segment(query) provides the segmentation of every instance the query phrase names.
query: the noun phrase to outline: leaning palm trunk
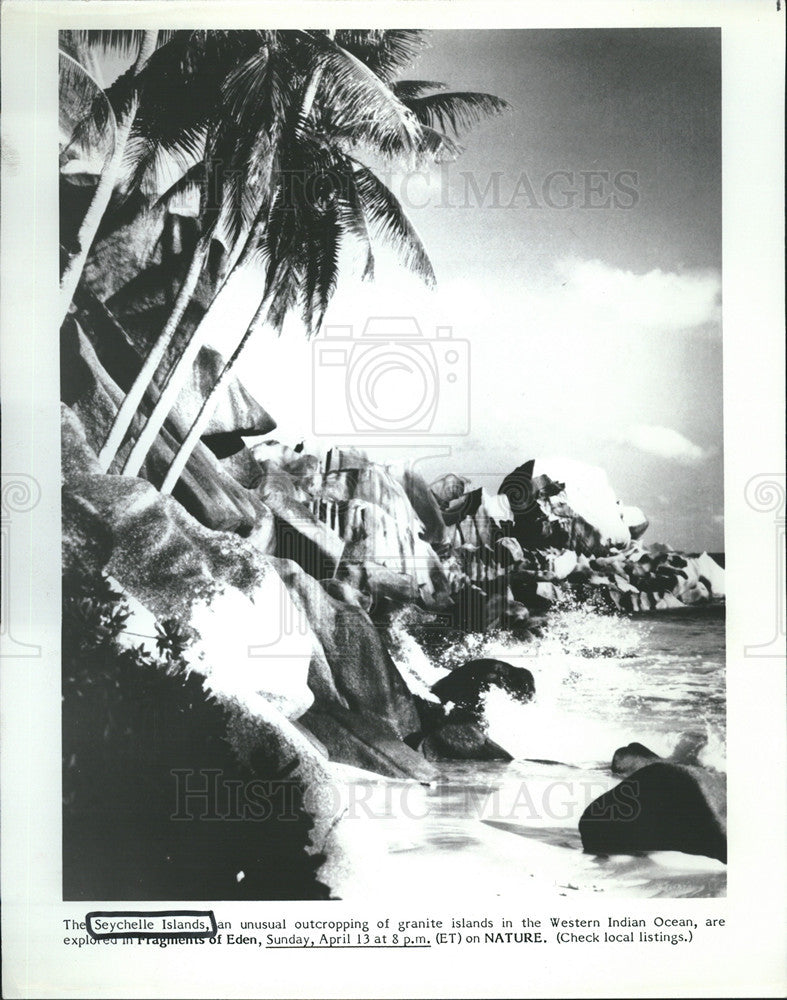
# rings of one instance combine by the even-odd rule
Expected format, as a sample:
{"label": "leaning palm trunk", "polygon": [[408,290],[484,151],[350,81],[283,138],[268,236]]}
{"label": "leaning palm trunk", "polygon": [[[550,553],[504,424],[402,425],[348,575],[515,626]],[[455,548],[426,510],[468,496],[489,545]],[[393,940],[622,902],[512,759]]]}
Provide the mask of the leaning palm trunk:
{"label": "leaning palm trunk", "polygon": [[167,494],[171,493],[182,473],[194,449],[209,423],[216,406],[219,393],[229,378],[240,356],[254,333],[263,322],[274,297],[274,285],[265,295],[241,340],[222,370],[216,381],[206,397],[199,411],[164,478],[160,492]]}
{"label": "leaning palm trunk", "polygon": [[202,238],[198,244],[167,323],[148,354],[128,393],[124,398],[98,457],[102,472],[107,472],[117,455],[144,395],[150,384],[157,369],[174,338],[180,322],[192,298],[207,257],[210,243],[209,239]]}
{"label": "leaning palm trunk", "polygon": [[224,282],[217,292],[207,312],[190,338],[183,352],[174,364],[162,389],[161,394],[128,456],[121,472],[126,475],[137,475],[170,412],[174,406],[199,352],[206,339],[206,331],[209,327],[209,316],[232,286],[233,280],[243,270],[256,248],[265,219],[264,211],[261,209],[250,231],[243,249]]}
{"label": "leaning palm trunk", "polygon": [[[60,322],[64,321],[102,219],[108,206],[117,181],[128,140],[136,116],[138,101],[135,95],[126,112],[118,122],[113,152],[101,175],[91,203],[80,227],[77,238],[78,252],[71,258],[61,277]],[[156,48],[158,30],[145,31],[132,73],[135,78],[145,65]]]}
{"label": "leaning palm trunk", "polygon": [[[210,391],[176,455],[161,486],[162,493],[171,493],[192,453],[210,420],[216,405],[219,392],[225,384],[246,344],[256,331],[264,322],[274,294],[272,284],[255,313],[235,351],[225,365]],[[324,68],[320,62],[313,71],[306,87],[300,112],[299,131],[303,128],[311,113]],[[150,430],[155,413],[155,409],[127,462],[124,471],[132,474],[138,470],[133,467],[137,460],[135,451],[145,455],[155,439],[161,424]],[[191,364],[199,349],[199,327],[177,365],[185,368],[188,351]],[[264,221],[261,213],[253,228],[246,246],[233,272],[247,256],[247,251],[255,245],[254,236]],[[166,410],[163,392],[158,404],[164,412],[161,422],[165,419],[171,405]],[[172,404],[176,401],[173,395]]]}

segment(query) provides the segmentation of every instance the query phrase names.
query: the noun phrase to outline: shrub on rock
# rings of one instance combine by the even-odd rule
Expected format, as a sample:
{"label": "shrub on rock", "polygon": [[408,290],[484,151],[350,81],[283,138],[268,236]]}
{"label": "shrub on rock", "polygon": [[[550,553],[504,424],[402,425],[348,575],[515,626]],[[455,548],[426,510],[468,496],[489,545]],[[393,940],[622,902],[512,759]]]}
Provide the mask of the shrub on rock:
{"label": "shrub on rock", "polygon": [[[186,637],[176,622],[163,623],[158,633],[158,658],[137,649],[123,649],[116,640],[128,617],[123,601],[104,578],[70,575],[64,580],[63,652],[63,896],[69,900],[305,899],[327,898],[328,892],[315,875],[325,858],[308,852],[313,821],[303,807],[303,785],[291,775],[297,760],[285,767],[264,753],[242,764],[226,739],[230,712],[206,692],[201,675],[187,671],[183,655]],[[231,822],[220,819],[237,809],[229,789],[249,787],[251,780],[271,790],[278,781],[280,801],[269,816],[239,814]],[[187,800],[184,791],[205,788],[208,794]]]}

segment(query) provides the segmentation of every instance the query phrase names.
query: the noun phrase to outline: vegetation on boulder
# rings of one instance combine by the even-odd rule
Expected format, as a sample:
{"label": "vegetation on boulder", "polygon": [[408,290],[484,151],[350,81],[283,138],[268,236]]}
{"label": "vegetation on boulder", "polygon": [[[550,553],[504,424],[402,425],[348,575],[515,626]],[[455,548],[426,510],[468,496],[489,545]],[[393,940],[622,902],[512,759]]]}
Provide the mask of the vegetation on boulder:
{"label": "vegetation on boulder", "polygon": [[[328,898],[328,891],[316,874],[325,857],[308,851],[313,821],[303,806],[303,787],[293,775],[297,760],[280,769],[261,753],[251,755],[250,764],[241,763],[226,736],[233,712],[207,692],[202,675],[189,669],[184,656],[190,637],[177,620],[162,622],[157,629],[158,658],[139,647],[124,648],[118,640],[128,619],[128,608],[105,576],[67,575],[63,584],[63,749],[64,899],[289,899]],[[249,808],[248,790],[254,788],[256,809]]]}

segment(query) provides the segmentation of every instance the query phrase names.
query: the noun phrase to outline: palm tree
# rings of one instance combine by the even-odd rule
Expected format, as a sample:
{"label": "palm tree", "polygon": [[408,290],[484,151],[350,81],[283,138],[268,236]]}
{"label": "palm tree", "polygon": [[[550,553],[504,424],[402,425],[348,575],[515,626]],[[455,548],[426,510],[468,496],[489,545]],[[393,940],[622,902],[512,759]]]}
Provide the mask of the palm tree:
{"label": "palm tree", "polygon": [[[158,176],[176,166],[183,172],[182,182],[194,182],[196,167],[203,166],[210,121],[215,119],[222,81],[248,53],[257,49],[266,32],[194,32],[168,32],[165,48],[159,47],[140,70],[139,57],[130,71],[119,78],[102,97],[112,116],[114,107],[124,109],[131,100],[136,108],[121,151],[116,142],[115,151],[122,161],[122,168],[109,162],[102,171],[99,186],[104,185],[103,199],[115,193],[118,206],[131,205],[129,198],[154,185]],[[125,432],[193,294],[221,217],[210,198],[205,198],[202,239],[198,242],[191,267],[187,270],[181,294],[177,297],[166,333],[147,360],[115,420],[110,441],[103,448],[99,459],[105,471]],[[75,57],[92,66],[96,62],[93,50],[84,37],[102,33],[63,33],[63,44],[68,54],[61,54],[61,107],[74,104],[74,72],[62,71],[67,60]],[[92,104],[72,130],[71,143],[86,139],[97,127],[92,118],[99,118],[104,106],[94,97]],[[100,223],[104,235],[128,216],[126,208],[119,208],[113,213],[103,213]],[[164,197],[177,195],[178,183]],[[88,214],[98,211],[95,198]],[[84,242],[80,240],[83,257],[87,256]],[[75,272],[68,279],[71,284],[79,275]],[[113,36],[124,33],[103,33]]]}
{"label": "palm tree", "polygon": [[[335,157],[329,166],[319,153],[331,154],[331,150],[320,150],[311,163],[310,177],[326,181],[317,199],[303,198],[303,187],[299,184],[297,200],[286,190],[288,172],[284,172],[282,186],[269,217],[262,247],[267,259],[265,293],[242,337],[204,401],[162,483],[161,492],[168,493],[173,490],[192,452],[210,420],[219,395],[251,338],[266,323],[279,333],[289,310],[300,304],[304,325],[309,335],[317,333],[337,283],[339,250],[343,239],[350,236],[363,244],[366,256],[363,277],[372,278],[374,263],[370,227],[387,235],[388,242],[396,247],[403,261],[430,286],[436,282],[432,266],[420,239],[393,195],[372,172],[349,157]],[[296,146],[301,158],[305,150]]]}
{"label": "palm tree", "polygon": [[[282,146],[298,141],[310,116],[319,82],[325,72],[331,74],[333,102],[370,110],[359,135],[386,151],[415,153],[420,131],[412,113],[355,55],[340,48],[326,34],[283,31],[269,40],[264,51],[257,52],[228,77],[224,91],[223,118],[219,121],[206,158],[212,163],[226,159],[235,169],[223,171],[222,176],[234,177],[233,202],[249,201],[248,189],[256,184],[259,207],[253,222],[245,231],[245,243],[233,269],[218,290],[211,309],[216,308],[231,295],[233,287],[258,249],[276,175],[276,163]],[[192,336],[164,383],[160,397],[123,465],[122,472],[136,475],[170,411],[203,343],[210,323],[207,315]],[[123,440],[151,376],[171,342],[202,265],[195,260],[182,289],[178,303],[142,371],[99,456],[103,468],[108,470]],[[297,167],[288,173],[292,181],[305,173]],[[236,225],[229,239],[237,238],[241,227]],[[421,33],[400,33],[405,37]],[[400,51],[411,52],[405,44]]]}
{"label": "palm tree", "polygon": [[[97,44],[107,48],[121,49],[136,45],[136,57],[125,81],[131,85],[125,88],[122,102],[114,113],[116,124],[111,154],[102,171],[93,197],[77,234],[75,250],[68,261],[61,277],[60,321],[65,318],[88,256],[118,180],[127,144],[137,112],[139,102],[135,82],[156,48],[159,38],[158,30],[139,32],[85,32],[82,42],[89,52],[91,44]],[[95,106],[100,112],[101,106],[99,101]]]}
{"label": "palm tree", "polygon": [[[238,257],[233,268],[220,281],[214,298],[231,291],[233,277],[247,265],[264,221],[265,184],[239,184],[238,177],[258,179],[265,171],[265,151],[274,128],[277,105],[285,99],[280,92],[285,82],[278,74],[268,72],[271,49],[276,45],[276,32],[226,32],[224,51],[213,54],[210,72],[217,85],[209,101],[204,94],[198,104],[209,109],[201,158],[159,199],[163,203],[196,181],[200,181],[202,232],[166,324],[150,350],[130,390],[121,405],[98,457],[103,471],[107,471],[117,455],[147,389],[175,337],[182,318],[199,281],[214,237]],[[122,469],[137,472],[172,406],[171,401],[165,410],[163,404],[155,408]],[[187,345],[183,365],[192,365],[200,346]],[[173,366],[161,389],[166,393],[177,370]],[[245,129],[226,127],[238,117],[243,118]],[[254,108],[255,121],[249,122],[247,109]],[[150,157],[155,156],[156,142],[150,142]],[[194,95],[189,94],[189,104],[194,105]],[[228,62],[227,53],[235,57]]]}
{"label": "palm tree", "polygon": [[[375,91],[393,94],[393,111],[406,123],[406,129],[382,129],[376,116],[364,116],[353,128],[352,111],[348,116],[346,102],[330,99],[347,83],[346,63],[355,68],[359,57],[343,50],[333,38],[320,38],[322,57],[308,82],[292,142],[287,144],[279,184],[287,184],[292,177],[303,176],[312,179],[311,199],[302,190],[286,191],[280,186],[273,199],[263,244],[267,263],[265,293],[247,329],[201,408],[162,483],[162,492],[171,492],[211,417],[217,398],[249,340],[266,321],[279,332],[286,314],[300,299],[304,322],[309,336],[318,330],[338,279],[338,253],[342,239],[349,235],[362,242],[366,250],[365,278],[373,274],[373,257],[369,226],[398,248],[405,264],[430,284],[435,283],[431,263],[417,235],[392,192],[362,162],[344,152],[341,146],[366,143],[379,150],[437,155],[454,154],[458,148],[446,132],[456,133],[505,108],[505,102],[484,93],[425,93],[440,86],[421,81],[409,81],[389,87],[381,75],[374,78]],[[306,130],[319,84],[327,67],[329,95],[310,135]],[[385,65],[379,55],[391,56],[383,46],[371,48],[379,73],[391,73],[395,59]],[[362,63],[364,79],[372,70]],[[363,46],[367,38],[349,39]],[[336,66],[336,57],[349,57]]]}

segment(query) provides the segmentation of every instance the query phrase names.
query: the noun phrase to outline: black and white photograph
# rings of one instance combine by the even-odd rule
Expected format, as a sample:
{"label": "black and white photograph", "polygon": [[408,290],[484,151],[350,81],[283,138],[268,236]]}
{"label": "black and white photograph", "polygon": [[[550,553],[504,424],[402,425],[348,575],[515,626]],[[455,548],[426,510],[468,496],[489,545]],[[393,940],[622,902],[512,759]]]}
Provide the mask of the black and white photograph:
{"label": "black and white photograph", "polygon": [[[753,893],[748,958],[783,878],[783,766],[785,480],[773,442],[782,423],[777,204],[764,205],[784,167],[770,105],[741,101],[742,69],[751,67],[753,94],[781,73],[770,44],[757,71],[750,58],[758,20],[733,3],[722,18],[657,15],[533,17],[475,5],[390,5],[390,18],[358,4],[302,8],[178,5],[36,4],[42,20],[3,17],[36,58],[33,89],[13,75],[3,38],[3,361],[25,354],[23,377],[3,379],[3,584],[4,747],[30,746],[28,759],[4,752],[4,937],[16,956],[8,996],[72,995],[83,974],[85,996],[525,996],[524,964],[546,964],[537,977],[544,995],[633,995],[712,995],[734,953],[746,892]],[[780,916],[750,988],[776,996]],[[25,172],[35,191],[27,235],[14,183]],[[342,948],[358,979],[323,979]],[[623,962],[620,985],[602,985],[601,966]],[[770,219],[760,247],[744,222]],[[47,957],[39,983],[26,940]],[[757,3],[776,33],[784,12]],[[7,792],[25,787],[23,823]]]}
{"label": "black and white photograph", "polygon": [[457,873],[491,894],[713,896],[725,893],[726,837],[719,29],[529,31],[361,29],[351,30],[61,32],[59,58],[63,465],[63,891],[65,899],[291,899],[457,892]]}

